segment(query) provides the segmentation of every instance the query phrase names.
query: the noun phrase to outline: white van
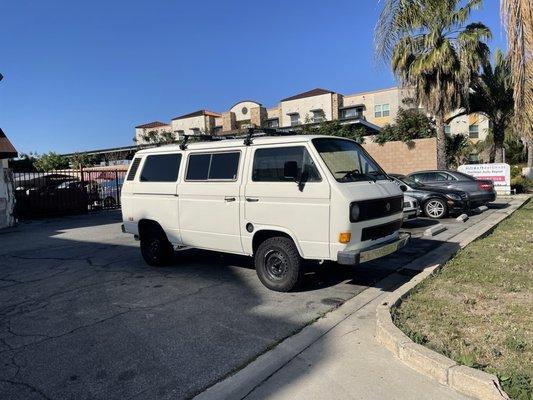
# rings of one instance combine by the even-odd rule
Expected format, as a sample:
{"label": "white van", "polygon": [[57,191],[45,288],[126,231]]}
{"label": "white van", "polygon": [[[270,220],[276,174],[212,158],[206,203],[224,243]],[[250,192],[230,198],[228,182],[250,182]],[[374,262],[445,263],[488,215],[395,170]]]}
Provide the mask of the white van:
{"label": "white van", "polygon": [[134,157],[122,189],[123,231],[134,235],[140,241],[143,258],[150,265],[164,265],[171,260],[175,248],[188,247],[253,256],[258,276],[264,286],[277,291],[289,291],[297,285],[303,274],[303,260],[331,260],[343,264],[353,265],[389,254],[406,245],[409,235],[399,232],[403,217],[403,193],[361,146],[352,140],[330,136],[294,135],[250,132],[246,137],[158,147],[139,151]]}

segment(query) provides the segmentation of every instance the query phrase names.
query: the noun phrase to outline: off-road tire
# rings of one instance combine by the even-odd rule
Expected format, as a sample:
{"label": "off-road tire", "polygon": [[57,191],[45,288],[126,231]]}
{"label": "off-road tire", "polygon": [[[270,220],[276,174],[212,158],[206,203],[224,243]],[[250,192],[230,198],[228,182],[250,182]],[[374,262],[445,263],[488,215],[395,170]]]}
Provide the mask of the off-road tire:
{"label": "off-road tire", "polygon": [[168,240],[165,234],[161,228],[156,226],[149,226],[144,229],[140,237],[140,241],[141,253],[146,263],[151,266],[164,266],[169,264],[172,260],[174,253],[173,246]]}
{"label": "off-road tire", "polygon": [[272,290],[280,292],[287,292],[296,288],[301,281],[303,276],[303,269],[302,260],[293,241],[286,237],[272,237],[261,243],[255,253],[255,266],[258,277],[264,286]]}

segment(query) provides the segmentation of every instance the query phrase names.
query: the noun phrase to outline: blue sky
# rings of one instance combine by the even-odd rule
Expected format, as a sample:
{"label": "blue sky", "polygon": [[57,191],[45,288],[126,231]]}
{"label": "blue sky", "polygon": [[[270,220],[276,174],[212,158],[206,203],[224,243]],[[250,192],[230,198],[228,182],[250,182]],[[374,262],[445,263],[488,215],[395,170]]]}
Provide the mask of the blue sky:
{"label": "blue sky", "polygon": [[[0,85],[0,126],[20,152],[37,151],[41,153],[52,150],[60,153],[128,145],[132,144],[135,125],[155,120],[168,121],[175,116],[203,108],[224,112],[238,100],[253,99],[268,107],[285,97],[319,86],[345,94],[393,86],[395,82],[387,67],[376,65],[373,58],[372,36],[379,9],[378,0],[286,1],[275,0],[263,1],[91,0],[2,0],[0,4],[0,72],[5,76]],[[484,8],[473,13],[472,19],[486,23],[494,33],[491,47],[505,48],[504,35],[499,20],[497,0],[485,0]]]}

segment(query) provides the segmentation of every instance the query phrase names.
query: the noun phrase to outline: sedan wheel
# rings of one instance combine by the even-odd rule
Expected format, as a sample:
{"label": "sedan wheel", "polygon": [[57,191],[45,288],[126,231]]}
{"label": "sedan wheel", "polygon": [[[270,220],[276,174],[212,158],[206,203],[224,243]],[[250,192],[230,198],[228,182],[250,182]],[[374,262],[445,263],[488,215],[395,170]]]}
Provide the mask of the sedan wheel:
{"label": "sedan wheel", "polygon": [[427,216],[434,219],[438,219],[442,218],[446,215],[447,211],[447,207],[444,201],[440,199],[430,199],[425,203],[424,207],[424,211]]}

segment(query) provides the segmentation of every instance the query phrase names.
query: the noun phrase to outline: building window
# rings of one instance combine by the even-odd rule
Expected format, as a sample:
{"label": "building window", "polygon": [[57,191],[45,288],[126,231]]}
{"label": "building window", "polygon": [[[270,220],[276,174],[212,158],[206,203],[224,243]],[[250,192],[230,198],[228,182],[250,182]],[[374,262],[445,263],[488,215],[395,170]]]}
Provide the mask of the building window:
{"label": "building window", "polygon": [[361,107],[350,107],[352,108],[348,108],[342,109],[340,111],[340,118],[343,119],[358,118],[362,118],[363,114],[363,108]]}
{"label": "building window", "polygon": [[195,135],[200,135],[201,133],[199,128],[191,128],[192,134]]}
{"label": "building window", "polygon": [[290,114],[290,125],[292,126],[296,126],[300,124],[299,118],[299,114],[297,113],[292,113],[294,114]]}
{"label": "building window", "polygon": [[390,105],[388,104],[384,104],[380,105],[375,105],[374,108],[374,116],[377,118],[382,117],[386,117],[390,115]]}
{"label": "building window", "polygon": [[472,125],[469,125],[469,137],[472,139],[478,139],[479,137],[479,126],[476,124]]}
{"label": "building window", "polygon": [[323,110],[322,109],[318,109],[316,110],[311,110],[312,114],[312,121],[313,123],[317,123],[321,122],[325,119],[325,115]]}
{"label": "building window", "polygon": [[222,132],[223,127],[221,126],[215,126],[212,131],[213,134],[217,134],[221,132]]}
{"label": "building window", "polygon": [[277,118],[272,118],[274,119],[270,119],[266,120],[266,127],[269,128],[275,128],[279,127],[279,119]]}
{"label": "building window", "polygon": [[444,131],[446,135],[450,135],[451,133],[451,128],[449,124],[445,124],[444,127]]}

